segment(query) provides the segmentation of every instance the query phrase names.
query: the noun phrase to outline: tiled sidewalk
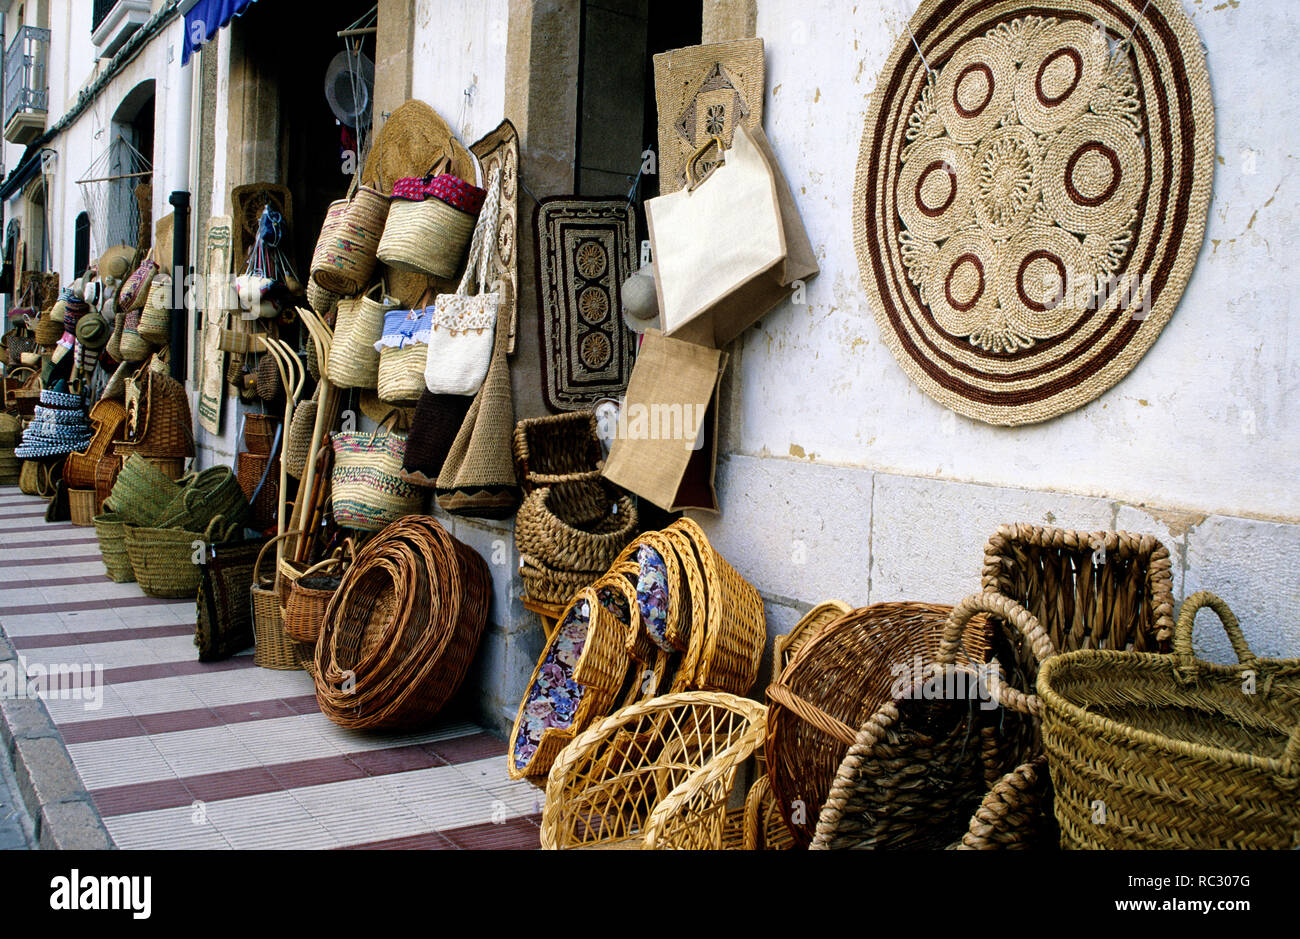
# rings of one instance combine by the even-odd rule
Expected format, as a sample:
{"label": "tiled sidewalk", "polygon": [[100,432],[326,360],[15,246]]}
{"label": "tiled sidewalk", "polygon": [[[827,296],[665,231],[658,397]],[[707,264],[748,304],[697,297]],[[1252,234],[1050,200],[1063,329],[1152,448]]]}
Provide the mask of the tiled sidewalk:
{"label": "tiled sidewalk", "polygon": [[281,672],[254,667],[250,650],[223,663],[199,664],[193,643],[194,603],[145,598],[136,584],[114,584],[105,576],[93,529],[43,522],[44,502],[0,486],[0,627],[31,670],[39,665],[102,666],[102,701],[46,699],[46,705],[114,841],[122,848],[537,848],[540,791],[506,777],[505,743],[470,724],[444,721],[421,733],[375,735],[338,728],[317,711],[311,678],[304,672]]}

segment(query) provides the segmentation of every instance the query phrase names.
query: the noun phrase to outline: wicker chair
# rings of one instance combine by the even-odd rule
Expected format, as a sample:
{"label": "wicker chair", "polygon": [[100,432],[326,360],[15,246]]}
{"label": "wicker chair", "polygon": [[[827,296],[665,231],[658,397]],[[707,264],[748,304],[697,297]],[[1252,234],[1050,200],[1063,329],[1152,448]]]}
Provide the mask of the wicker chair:
{"label": "wicker chair", "polygon": [[632,704],[587,730],[563,751],[549,772],[540,841],[545,848],[652,849],[720,849],[723,845],[728,816],[727,807],[739,767],[762,745],[767,709],[759,703],[722,692],[695,691],[672,694]]}

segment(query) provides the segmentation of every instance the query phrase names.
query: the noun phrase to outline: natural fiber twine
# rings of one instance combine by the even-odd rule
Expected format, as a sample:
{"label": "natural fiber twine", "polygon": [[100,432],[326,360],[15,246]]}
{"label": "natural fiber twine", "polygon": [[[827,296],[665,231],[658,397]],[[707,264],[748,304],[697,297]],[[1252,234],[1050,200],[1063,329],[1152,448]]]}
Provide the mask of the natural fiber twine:
{"label": "natural fiber twine", "polygon": [[1002,426],[1043,421],[1087,404],[1123,378],[1149,349],[1174,312],[1202,245],[1213,176],[1214,114],[1205,56],[1195,29],[1177,0],[1151,0],[1135,20],[1133,9],[1092,0],[1047,0],[1028,13],[1022,0],[1002,0],[978,5],[950,0],[923,0],[880,75],[862,137],[854,189],[854,232],[860,272],[885,342],[910,378],[941,404],[967,416]]}

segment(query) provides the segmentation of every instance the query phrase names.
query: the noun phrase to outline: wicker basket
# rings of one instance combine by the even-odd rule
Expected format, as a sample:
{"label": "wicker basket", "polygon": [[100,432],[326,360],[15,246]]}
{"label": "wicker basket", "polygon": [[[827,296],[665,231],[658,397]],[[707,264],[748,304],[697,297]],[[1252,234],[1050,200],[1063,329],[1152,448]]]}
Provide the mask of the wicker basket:
{"label": "wicker basket", "polygon": [[405,446],[405,437],[391,431],[398,413],[393,411],[373,433],[337,433],[331,436],[335,459],[331,477],[331,493],[335,520],[340,526],[365,531],[376,531],[404,516],[421,513],[425,499],[425,490],[401,480],[400,475]]}
{"label": "wicker basket", "polygon": [[385,309],[381,302],[368,295],[352,299],[340,300],[337,309],[337,320],[327,365],[328,379],[337,387],[371,389],[377,388],[379,353],[373,345],[381,339]]}
{"label": "wicker basket", "polygon": [[543,417],[522,420],[517,423],[514,434],[514,453],[518,476],[526,493],[537,487],[560,483],[599,480],[603,462],[603,451],[597,433],[597,421],[593,411],[577,411]]}
{"label": "wicker basket", "polygon": [[195,452],[191,413],[188,396],[182,384],[171,377],[151,367],[143,367],[135,377],[135,382],[143,384],[140,402],[137,406],[135,434],[131,435],[129,424],[127,438],[114,444],[114,450],[124,457],[132,453],[151,458],[184,459],[194,456]]}
{"label": "wicker basket", "polygon": [[115,454],[110,453],[104,457],[95,465],[95,485],[97,514],[103,514],[105,510],[105,504],[108,500],[121,468],[121,459]]}
{"label": "wicker basket", "polygon": [[322,288],[342,296],[351,296],[360,292],[369,283],[376,265],[376,251],[380,242],[389,210],[390,199],[380,191],[367,186],[360,186],[349,201],[340,206],[338,202],[331,204],[313,258],[310,277]]}
{"label": "wicker basket", "polygon": [[310,399],[298,402],[294,407],[284,450],[285,468],[287,473],[295,479],[301,479],[305,471],[314,432],[318,403],[319,391]]}
{"label": "wicker basket", "polygon": [[[1055,657],[1043,664],[1037,684],[1063,847],[1099,849],[1300,849],[1300,659],[1266,659],[1254,657],[1228,605],[1211,593],[1201,592],[1188,597],[1179,613],[1172,654],[1148,655],[1117,650],[1083,650]],[[1193,653],[1192,636],[1196,612],[1207,605],[1220,617],[1239,662],[1234,666],[1199,661]]]}
{"label": "wicker basket", "polygon": [[249,412],[243,415],[244,421],[244,441],[248,452],[254,454],[271,455],[276,431],[280,424],[280,418],[274,415]]}
{"label": "wicker basket", "polygon": [[276,589],[274,574],[267,581],[262,578],[262,567],[268,553],[278,541],[300,533],[286,532],[266,542],[255,562],[250,593],[253,612],[254,645],[254,664],[260,667],[277,670],[304,670],[303,649],[285,631],[280,597]]}
{"label": "wicker basket", "polygon": [[241,452],[237,455],[237,476],[240,487],[246,499],[250,501],[249,526],[259,530],[266,530],[276,524],[279,506],[278,497],[278,460],[266,455]]}
{"label": "wicker basket", "polygon": [[142,590],[148,596],[162,598],[197,598],[202,565],[195,562],[195,542],[228,541],[238,525],[228,525],[217,516],[202,535],[184,530],[147,528],[128,525],[124,527],[126,547],[134,575]]}
{"label": "wicker basket", "polygon": [[535,489],[524,500],[516,516],[515,536],[518,553],[529,555],[548,567],[568,571],[606,570],[639,530],[639,517],[633,500],[626,496],[614,496],[610,488],[599,482],[561,484]]}
{"label": "wicker basket", "polygon": [[7,485],[17,485],[20,477],[20,462],[14,455],[12,447],[0,448],[0,484]]}
{"label": "wicker basket", "polygon": [[603,570],[583,571],[566,571],[550,568],[539,560],[528,555],[521,555],[519,572],[524,585],[525,596],[531,601],[567,606],[577,591],[592,584],[604,574]]}
{"label": "wicker basket", "polygon": [[90,444],[83,453],[70,453],[65,461],[64,478],[70,488],[91,489],[95,487],[95,475],[98,464],[107,454],[111,446],[125,434],[126,409],[121,402],[109,399],[99,401],[90,409],[89,418],[94,428],[94,433]]}
{"label": "wicker basket", "polygon": [[94,489],[76,489],[68,488],[70,518],[72,525],[84,527],[92,527],[95,514],[96,493]]}
{"label": "wicker basket", "polygon": [[544,848],[722,849],[729,801],[739,768],[758,750],[763,741],[765,708],[758,703],[732,695],[713,692],[687,692],[635,703],[589,729],[561,754],[548,775],[540,839]]}
{"label": "wicker basket", "polygon": [[393,199],[377,254],[382,263],[399,270],[415,272],[444,279],[453,279],[464,260],[476,223],[476,217],[458,209],[435,197],[430,197],[420,201]]}
{"label": "wicker basket", "polygon": [[142,315],[139,310],[126,311],[122,333],[119,343],[119,349],[123,361],[131,363],[141,362],[148,358],[154,347],[143,337],[139,333],[139,326]]}
{"label": "wicker basket", "polygon": [[126,524],[145,527],[154,527],[163,517],[164,512],[182,490],[181,486],[150,461],[137,454],[130,454],[117,474],[109,496],[103,505],[110,511],[120,516]]}
{"label": "wicker basket", "polygon": [[384,347],[379,352],[376,387],[379,398],[389,403],[415,404],[426,389],[424,374],[429,347],[427,343],[412,341],[401,347]]}
{"label": "wicker basket", "polygon": [[114,582],[123,583],[136,581],[126,546],[123,520],[115,514],[108,513],[95,516],[93,522],[107,575]]}
{"label": "wicker basket", "polygon": [[452,537],[430,516],[412,516],[396,521],[362,547],[327,608],[316,648],[316,691],[322,712],[338,725],[355,729],[409,729],[427,726],[458,688],[468,670],[486,622],[492,582],[486,563],[477,552]]}
{"label": "wicker basket", "polygon": [[[918,656],[923,667],[935,660],[950,606],[904,602],[876,604],[842,615],[807,641],[767,689],[770,706],[765,751],[771,787],[797,845],[806,846],[812,841],[817,814],[829,794],[832,781],[862,722],[893,698],[901,672],[909,675]],[[983,661],[989,641],[987,620],[979,620],[965,635],[967,661]]]}
{"label": "wicker basket", "polygon": [[[507,769],[511,778],[541,779],[549,772],[556,757],[579,733],[610,711],[623,689],[629,665],[624,638],[630,622],[638,617],[635,602],[618,605],[609,585],[583,587],[566,606],[537,663],[510,733]],[[574,696],[569,687],[570,680],[580,691]]]}
{"label": "wicker basket", "polygon": [[332,320],[340,295],[324,289],[310,277],[306,289],[306,300],[308,304],[328,325],[332,325]]}
{"label": "wicker basket", "polygon": [[282,611],[284,631],[295,641],[314,644],[319,635],[324,614],[330,600],[341,583],[342,560],[336,558],[328,558],[306,569],[292,583]]}

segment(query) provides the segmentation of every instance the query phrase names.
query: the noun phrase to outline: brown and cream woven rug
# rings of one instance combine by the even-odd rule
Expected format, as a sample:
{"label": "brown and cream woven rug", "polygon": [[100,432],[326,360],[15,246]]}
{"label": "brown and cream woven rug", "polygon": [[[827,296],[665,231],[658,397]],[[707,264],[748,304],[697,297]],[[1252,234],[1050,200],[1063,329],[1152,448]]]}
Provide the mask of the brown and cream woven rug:
{"label": "brown and cream woven rug", "polygon": [[1177,0],[1044,0],[1030,8],[1021,0],[924,0],[881,73],[863,134],[853,195],[855,242],[862,277],[884,338],[902,367],[928,394],[959,413],[995,424],[1014,425],[1046,420],[1087,404],[1123,378],[1157,339],[1182,295],[1202,245],[1213,174],[1214,112],[1205,60],[1198,36]]}
{"label": "brown and cream woven rug", "polygon": [[626,201],[561,197],[541,201],[535,214],[543,383],[546,404],[554,410],[578,410],[591,407],[601,397],[622,395],[632,370],[635,336],[625,326],[621,313],[619,291],[624,280],[636,269],[636,228],[634,210]]}

